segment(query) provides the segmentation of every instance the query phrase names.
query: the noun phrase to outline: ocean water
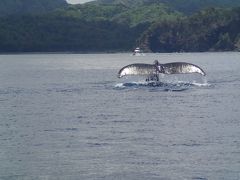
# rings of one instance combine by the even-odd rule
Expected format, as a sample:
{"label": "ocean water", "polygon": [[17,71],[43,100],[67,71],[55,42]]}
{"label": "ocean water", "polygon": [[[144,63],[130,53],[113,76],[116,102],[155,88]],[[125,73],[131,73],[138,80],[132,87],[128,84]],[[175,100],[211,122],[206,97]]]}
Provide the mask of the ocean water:
{"label": "ocean water", "polygon": [[[240,180],[240,53],[232,52],[228,53],[186,53],[164,54],[148,54],[136,57],[128,54],[46,54],[0,55],[0,180],[6,180],[39,180],[43,179],[78,180],[184,180]],[[161,84],[146,83],[143,77],[130,77],[119,79],[117,77],[118,70],[125,65],[133,63],[152,63],[156,58],[162,63],[178,61],[183,61],[196,64],[203,68],[207,74],[206,78],[196,74],[180,75],[169,75],[161,76]]]}

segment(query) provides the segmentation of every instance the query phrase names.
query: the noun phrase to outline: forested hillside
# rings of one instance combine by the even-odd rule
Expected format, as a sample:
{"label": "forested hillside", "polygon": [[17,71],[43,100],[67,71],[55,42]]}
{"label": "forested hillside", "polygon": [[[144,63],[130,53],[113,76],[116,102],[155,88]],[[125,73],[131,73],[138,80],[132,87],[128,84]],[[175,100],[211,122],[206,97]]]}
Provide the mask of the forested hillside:
{"label": "forested hillside", "polygon": [[89,21],[96,20],[104,20],[113,21],[117,23],[131,26],[135,26],[142,23],[151,23],[156,22],[162,20],[175,19],[181,16],[181,13],[172,10],[168,7],[162,4],[154,4],[146,6],[137,6],[133,8],[127,8],[127,7],[120,4],[115,5],[109,4],[104,4],[98,5],[94,3],[88,3],[90,4],[82,5],[74,5],[64,9],[56,11],[54,15],[76,18],[85,20]]}
{"label": "forested hillside", "polygon": [[211,7],[228,8],[230,8],[240,6],[240,1],[238,0],[158,0],[163,3],[173,8],[178,11],[182,12],[189,15],[201,10]]}
{"label": "forested hillside", "polygon": [[0,52],[47,52],[68,51],[91,52],[96,52],[129,51],[135,44],[135,40],[139,37],[142,32],[142,28],[146,29],[146,27],[137,26],[133,28],[113,22],[104,20],[90,21],[75,18],[52,16],[24,16],[22,17],[15,17],[0,19]]}
{"label": "forested hillside", "polygon": [[240,6],[240,1],[238,0],[97,0],[96,3],[103,4],[122,4],[128,7],[134,7],[138,6],[154,4],[158,4],[160,3],[165,5],[173,9],[186,14],[191,14],[200,10],[211,7],[225,7],[223,8],[232,7]]}
{"label": "forested hillside", "polygon": [[66,6],[67,4],[65,0],[0,0],[0,16],[17,15],[22,14],[45,13],[50,11],[51,10],[62,7]]}
{"label": "forested hillside", "polygon": [[191,16],[187,18],[180,19],[176,21],[164,21],[153,24],[144,34],[141,39],[141,46],[154,52],[175,52],[208,51],[221,51],[240,50],[240,8],[228,9],[223,9],[209,8],[211,9],[204,10]]}
{"label": "forested hillside", "polygon": [[[100,0],[78,5],[67,5],[65,0],[0,0],[0,8],[3,12],[0,17],[0,52],[52,52],[67,51],[90,52],[109,52],[130,51],[137,46],[142,47],[145,51],[162,52],[203,51],[225,51],[240,50],[240,8],[230,8],[229,7],[240,4],[236,1],[228,0]],[[208,7],[189,16],[192,12],[213,5],[218,7]],[[218,8],[225,5],[227,8]],[[185,10],[180,8],[184,5]],[[200,3],[205,2],[204,6]]]}

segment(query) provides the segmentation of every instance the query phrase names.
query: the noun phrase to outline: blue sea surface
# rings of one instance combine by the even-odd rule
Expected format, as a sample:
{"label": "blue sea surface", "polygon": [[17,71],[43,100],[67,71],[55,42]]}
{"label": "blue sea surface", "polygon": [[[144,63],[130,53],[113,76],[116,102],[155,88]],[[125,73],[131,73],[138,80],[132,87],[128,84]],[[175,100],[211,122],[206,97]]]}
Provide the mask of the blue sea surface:
{"label": "blue sea surface", "polygon": [[[19,179],[24,180],[58,179],[63,180],[185,180],[240,180],[240,52],[229,52],[227,53],[184,53],[162,54],[148,54],[136,57],[126,53],[120,54],[30,54],[0,55],[0,179],[7,180]],[[198,74],[176,75],[162,75],[159,83],[145,82],[145,77],[125,77],[118,80],[117,75],[120,68],[126,65],[134,63],[152,63],[156,58],[162,63],[181,61],[192,63],[201,67],[207,74],[206,78]]]}

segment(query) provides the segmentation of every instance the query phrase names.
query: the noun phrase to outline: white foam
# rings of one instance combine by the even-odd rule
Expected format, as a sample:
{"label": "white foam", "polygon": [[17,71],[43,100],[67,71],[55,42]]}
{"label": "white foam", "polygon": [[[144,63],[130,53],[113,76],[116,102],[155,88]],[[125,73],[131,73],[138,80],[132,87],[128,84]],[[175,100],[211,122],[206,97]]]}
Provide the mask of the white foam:
{"label": "white foam", "polygon": [[114,86],[116,88],[125,88],[124,83],[119,83]]}
{"label": "white foam", "polygon": [[203,87],[207,87],[211,85],[208,83],[201,83],[193,82],[192,84],[196,86]]}

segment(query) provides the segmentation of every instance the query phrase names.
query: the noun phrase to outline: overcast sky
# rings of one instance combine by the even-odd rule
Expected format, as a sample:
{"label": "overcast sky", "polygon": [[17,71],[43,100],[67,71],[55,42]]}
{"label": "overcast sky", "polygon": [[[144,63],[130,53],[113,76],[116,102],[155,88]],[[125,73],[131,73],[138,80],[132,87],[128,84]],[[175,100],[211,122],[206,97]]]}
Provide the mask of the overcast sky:
{"label": "overcast sky", "polygon": [[83,3],[91,1],[94,1],[92,0],[67,0],[68,3],[75,4]]}

